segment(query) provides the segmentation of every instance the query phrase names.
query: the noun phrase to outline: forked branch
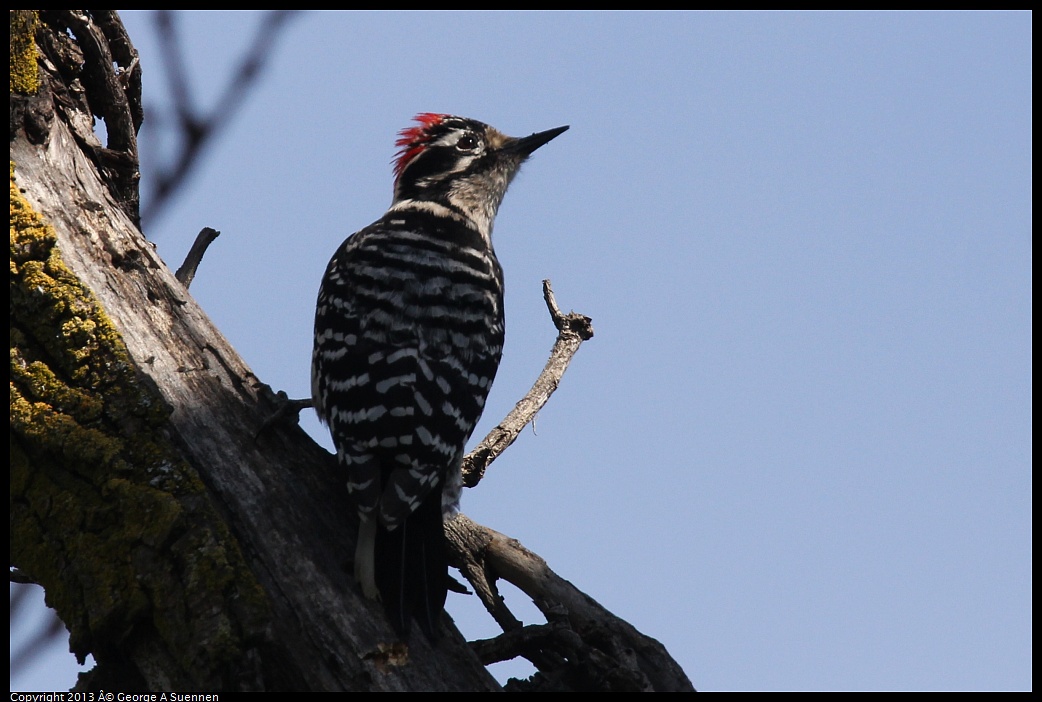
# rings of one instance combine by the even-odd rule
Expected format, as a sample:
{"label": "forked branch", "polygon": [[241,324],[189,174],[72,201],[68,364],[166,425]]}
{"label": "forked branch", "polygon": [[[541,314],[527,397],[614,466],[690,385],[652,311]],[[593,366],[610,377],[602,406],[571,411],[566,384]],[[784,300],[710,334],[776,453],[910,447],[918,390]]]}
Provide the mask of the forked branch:
{"label": "forked branch", "polygon": [[553,321],[559,333],[546,365],[528,393],[517,403],[512,411],[464,458],[462,468],[464,484],[468,487],[474,487],[480,482],[488,466],[513,443],[521,432],[534,418],[557,388],[564,373],[582,342],[593,337],[592,320],[587,316],[572,312],[564,315],[558,307],[549,280],[543,280],[544,298]]}

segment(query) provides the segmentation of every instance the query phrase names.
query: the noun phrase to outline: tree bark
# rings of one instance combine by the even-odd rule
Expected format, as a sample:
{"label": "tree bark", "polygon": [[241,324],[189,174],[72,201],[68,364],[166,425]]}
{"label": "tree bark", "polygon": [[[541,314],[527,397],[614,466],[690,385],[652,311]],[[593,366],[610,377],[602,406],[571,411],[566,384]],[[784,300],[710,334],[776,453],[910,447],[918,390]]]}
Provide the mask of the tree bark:
{"label": "tree bark", "polygon": [[[82,660],[90,652],[98,664],[78,685],[90,690],[496,690],[500,687],[455,627],[433,647],[420,635],[398,644],[379,607],[363,598],[353,583],[349,566],[355,529],[335,460],[294,424],[279,423],[256,435],[278,404],[141,235],[138,224],[136,131],[140,123],[140,77],[136,54],[115,11],[41,11],[35,29],[38,84],[11,94],[12,227],[11,240],[11,566],[46,589],[47,600],[69,628],[71,649]],[[628,689],[692,689],[664,648],[651,655],[671,673],[634,683]],[[599,685],[593,677],[557,676],[555,690]],[[104,116],[110,140],[103,146],[92,131],[94,116]],[[545,663],[574,671],[585,663],[565,654]],[[580,640],[584,660],[606,655]],[[541,654],[529,639],[523,651],[540,660]]]}

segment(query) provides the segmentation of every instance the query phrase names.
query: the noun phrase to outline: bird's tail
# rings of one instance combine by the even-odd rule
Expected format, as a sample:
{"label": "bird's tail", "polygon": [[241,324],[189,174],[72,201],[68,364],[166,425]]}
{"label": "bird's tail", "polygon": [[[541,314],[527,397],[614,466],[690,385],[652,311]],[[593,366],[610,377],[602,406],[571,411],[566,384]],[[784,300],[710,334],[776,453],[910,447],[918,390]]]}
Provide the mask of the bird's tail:
{"label": "bird's tail", "polygon": [[433,491],[420,505],[391,532],[384,528],[378,528],[375,559],[377,585],[392,626],[403,640],[407,637],[413,618],[430,641],[435,641],[441,634],[440,621],[447,595],[448,575],[440,491]]}

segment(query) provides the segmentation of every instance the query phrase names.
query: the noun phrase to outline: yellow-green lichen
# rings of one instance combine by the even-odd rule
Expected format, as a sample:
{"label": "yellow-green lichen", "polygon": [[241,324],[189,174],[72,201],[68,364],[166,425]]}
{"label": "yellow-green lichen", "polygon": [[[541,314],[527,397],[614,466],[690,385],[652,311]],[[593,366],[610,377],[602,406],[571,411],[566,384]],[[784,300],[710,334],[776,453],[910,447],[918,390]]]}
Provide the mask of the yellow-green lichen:
{"label": "yellow-green lichen", "polygon": [[[70,629],[70,647],[81,659],[100,645],[112,648],[141,626],[157,632],[169,650],[178,652],[185,670],[215,670],[242,655],[245,639],[255,638],[267,607],[262,590],[256,585],[224,524],[210,508],[200,477],[174,452],[164,435],[169,412],[161,398],[142,383],[118,332],[93,295],[63,263],[54,230],[31,208],[16,186],[11,170],[10,480],[11,563],[45,587],[47,600]],[[253,634],[223,617],[227,600],[235,600],[234,611],[253,613]],[[188,610],[192,607],[206,608],[207,617]]]}
{"label": "yellow-green lichen", "polygon": [[39,87],[35,35],[38,19],[38,10],[9,10],[10,30],[10,93],[35,94]]}

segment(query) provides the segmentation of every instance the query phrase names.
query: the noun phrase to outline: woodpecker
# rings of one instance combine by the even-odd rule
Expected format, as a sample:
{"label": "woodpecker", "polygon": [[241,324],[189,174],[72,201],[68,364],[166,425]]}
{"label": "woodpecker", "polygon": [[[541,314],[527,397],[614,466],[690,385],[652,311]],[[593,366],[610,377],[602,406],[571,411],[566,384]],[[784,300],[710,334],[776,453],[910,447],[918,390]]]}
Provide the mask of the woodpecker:
{"label": "woodpecker", "polygon": [[478,121],[450,115],[423,112],[397,138],[392,205],[382,218],[347,238],[329,261],[318,295],[312,365],[312,395],[318,416],[329,427],[360,524],[354,563],[355,577],[366,597],[382,601],[394,630],[404,639],[414,618],[429,640],[436,640],[449,581],[444,543],[443,520],[458,510],[462,482],[461,463],[465,446],[481,414],[502,355],[504,337],[503,276],[491,239],[495,215],[513,177],[531,153],[569,128],[564,126],[517,139]]}

